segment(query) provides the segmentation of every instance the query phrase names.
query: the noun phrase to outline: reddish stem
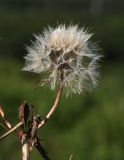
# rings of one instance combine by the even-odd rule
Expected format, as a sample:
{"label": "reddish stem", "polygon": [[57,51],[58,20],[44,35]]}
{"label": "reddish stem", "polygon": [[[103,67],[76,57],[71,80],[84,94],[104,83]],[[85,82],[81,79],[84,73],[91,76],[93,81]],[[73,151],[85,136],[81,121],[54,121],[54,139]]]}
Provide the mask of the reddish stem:
{"label": "reddish stem", "polygon": [[46,116],[41,122],[38,127],[39,128],[43,127],[45,124],[51,117],[55,111],[58,106],[59,103],[62,95],[63,88],[64,87],[60,84],[59,83],[58,90],[56,98],[52,107]]}

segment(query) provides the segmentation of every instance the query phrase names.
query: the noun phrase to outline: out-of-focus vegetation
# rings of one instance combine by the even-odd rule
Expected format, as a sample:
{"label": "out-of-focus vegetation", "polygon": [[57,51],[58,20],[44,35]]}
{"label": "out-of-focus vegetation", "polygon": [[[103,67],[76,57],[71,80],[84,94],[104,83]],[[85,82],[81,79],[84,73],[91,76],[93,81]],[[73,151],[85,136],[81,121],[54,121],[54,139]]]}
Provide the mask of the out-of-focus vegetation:
{"label": "out-of-focus vegetation", "polygon": [[[124,2],[121,0],[120,1],[114,0],[113,2],[109,1],[101,0],[104,1],[100,14],[93,10],[91,4],[90,2],[78,0],[77,2],[74,0],[72,2],[68,0],[66,1],[56,1],[53,3],[49,1],[37,1],[37,3],[33,0],[32,3],[29,1],[24,1],[11,0],[7,1],[3,1],[3,6],[1,3],[0,14],[1,19],[0,24],[0,48],[1,54],[13,56],[20,57],[24,54],[24,44],[30,44],[29,38],[33,38],[32,34],[41,32],[43,28],[49,25],[56,26],[56,24],[63,23],[69,24],[72,23],[77,23],[81,26],[89,27],[89,31],[95,33],[94,39],[97,41],[100,41],[100,45],[104,48],[105,54],[110,58],[119,58],[123,56],[124,48],[122,47],[124,34],[123,30],[124,26],[123,15],[124,17],[123,10]],[[7,8],[5,4],[10,1]],[[90,0],[93,1],[98,1],[96,0]],[[38,3],[40,3],[38,7]],[[22,3],[23,5],[19,4]],[[36,5],[31,4],[33,3]],[[27,2],[27,6],[26,3]]]}
{"label": "out-of-focus vegetation", "polygon": [[[23,55],[26,54],[25,45],[30,45],[30,39],[34,40],[32,34],[42,32],[43,28],[49,25],[56,26],[57,23],[75,24],[75,23],[89,28],[89,31],[95,33],[93,40],[98,41],[101,47],[104,51],[105,56],[102,63],[101,73],[101,77],[99,85],[90,95],[73,95],[66,100],[64,93],[62,99],[62,100],[54,116],[42,130],[40,130],[40,136],[50,155],[51,159],[56,160],[68,160],[71,153],[75,156],[75,160],[124,160],[124,154],[123,152],[124,148],[124,92],[123,88],[124,74],[124,65],[122,60],[124,57],[124,29],[124,23],[123,19],[124,15],[123,11],[124,1],[110,0],[101,0],[103,3],[99,12],[95,11],[95,6],[92,6],[96,0],[92,1],[80,0],[57,0],[53,1],[45,0],[4,0],[0,2],[0,104],[3,106],[9,120],[14,124],[18,123],[18,107],[25,99],[36,106],[43,118],[50,108],[54,100],[55,92],[49,91],[51,90],[47,87],[40,88],[34,92],[34,89],[40,81],[40,76],[31,73],[27,73],[21,70],[24,64]],[[0,142],[0,160],[12,159],[14,160],[19,159],[21,155],[18,140],[15,136],[11,136]],[[32,159],[40,159],[39,154],[33,149]],[[0,128],[0,134],[4,133],[4,129]]]}

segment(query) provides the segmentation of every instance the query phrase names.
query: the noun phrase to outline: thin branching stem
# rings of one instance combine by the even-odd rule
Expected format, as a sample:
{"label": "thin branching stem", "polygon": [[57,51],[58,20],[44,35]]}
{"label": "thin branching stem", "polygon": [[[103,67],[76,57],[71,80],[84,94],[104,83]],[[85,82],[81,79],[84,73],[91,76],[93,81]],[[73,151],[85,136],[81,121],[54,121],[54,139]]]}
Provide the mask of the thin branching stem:
{"label": "thin branching stem", "polygon": [[[46,116],[40,123],[38,126],[38,129],[44,126],[46,122],[50,119],[53,114],[58,106],[59,103],[62,95],[63,87],[61,84],[59,84],[56,98],[52,107]],[[2,140],[18,129],[20,127],[23,125],[23,122],[19,122],[19,123],[7,132],[3,135],[0,137],[0,140]]]}
{"label": "thin branching stem", "polygon": [[59,103],[62,95],[63,87],[61,84],[59,84],[56,98],[52,107],[46,116],[41,122],[38,126],[38,128],[40,128],[44,126],[46,122],[50,119],[53,114],[58,106]]}
{"label": "thin branching stem", "polygon": [[22,121],[21,123],[20,121],[19,123],[7,132],[3,135],[0,137],[0,140],[2,140],[8,136],[13,132],[19,128],[19,127],[23,125]]}

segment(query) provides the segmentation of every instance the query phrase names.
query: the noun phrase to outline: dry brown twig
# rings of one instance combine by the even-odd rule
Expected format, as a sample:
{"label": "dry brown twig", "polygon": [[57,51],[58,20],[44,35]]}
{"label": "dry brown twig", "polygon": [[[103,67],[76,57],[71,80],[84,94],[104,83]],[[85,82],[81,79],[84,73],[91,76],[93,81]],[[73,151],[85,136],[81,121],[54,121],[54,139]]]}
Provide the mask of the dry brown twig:
{"label": "dry brown twig", "polygon": [[[51,117],[55,111],[58,106],[59,103],[62,95],[63,87],[64,86],[60,85],[58,86],[58,90],[56,98],[53,105],[50,110],[46,116],[40,123],[38,126],[38,129],[42,128],[45,124]],[[2,140],[11,134],[16,130],[23,125],[23,122],[20,122],[11,129],[3,135],[0,137],[0,140]]]}
{"label": "dry brown twig", "polygon": [[[25,134],[23,131],[23,127],[25,122],[24,111],[23,106],[27,105],[27,102],[24,102],[21,106],[19,110],[19,114],[20,122],[8,131],[3,135],[0,138],[0,140],[2,140],[11,134],[15,131],[20,128],[21,129],[20,132],[20,134],[22,129],[22,135],[20,137],[21,142],[22,146],[22,160],[29,160],[30,158],[30,145],[32,145],[34,143],[34,145],[44,158],[45,157],[49,160],[49,156],[48,158],[47,153],[38,140],[37,136],[35,135],[34,139],[32,139],[32,133],[34,132],[30,131],[30,135],[28,138],[28,133]],[[56,98],[53,105],[48,113],[44,119],[39,123],[38,123],[36,131],[37,134],[37,130],[43,127],[46,123],[51,117],[54,113],[56,109],[57,108],[60,101],[62,95],[63,87],[64,86],[60,85],[59,84],[57,93]],[[34,142],[32,141],[36,140],[36,142]],[[33,125],[32,128],[33,129],[34,129]],[[29,140],[30,138],[31,142]]]}
{"label": "dry brown twig", "polygon": [[11,129],[3,135],[0,137],[0,140],[2,140],[11,134],[15,131],[21,126],[24,124],[21,122],[20,122]]}

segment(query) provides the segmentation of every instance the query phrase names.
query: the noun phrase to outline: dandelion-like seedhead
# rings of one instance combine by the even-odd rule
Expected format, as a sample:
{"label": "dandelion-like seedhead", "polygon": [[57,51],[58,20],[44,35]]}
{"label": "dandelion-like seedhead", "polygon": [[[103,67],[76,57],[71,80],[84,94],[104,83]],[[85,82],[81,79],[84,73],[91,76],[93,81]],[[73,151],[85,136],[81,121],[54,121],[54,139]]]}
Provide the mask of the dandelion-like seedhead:
{"label": "dandelion-like seedhead", "polygon": [[73,93],[82,93],[87,92],[91,89],[92,85],[93,87],[97,85],[97,81],[99,76],[97,69],[99,66],[97,62],[98,62],[101,56],[97,54],[98,49],[97,48],[90,40],[92,34],[87,33],[87,31],[82,28],[80,29],[77,25],[73,26],[71,26],[71,25],[67,27],[64,25],[60,25],[59,27],[53,28],[50,27],[41,34],[35,35],[36,41],[29,47],[27,47],[28,53],[24,58],[25,58],[26,62],[26,64],[23,70],[38,73],[46,72],[48,73],[46,79],[41,81],[41,86],[45,82],[49,82],[51,89],[55,89],[56,84],[61,83],[67,90],[67,96],[70,92]]}

